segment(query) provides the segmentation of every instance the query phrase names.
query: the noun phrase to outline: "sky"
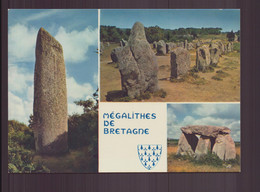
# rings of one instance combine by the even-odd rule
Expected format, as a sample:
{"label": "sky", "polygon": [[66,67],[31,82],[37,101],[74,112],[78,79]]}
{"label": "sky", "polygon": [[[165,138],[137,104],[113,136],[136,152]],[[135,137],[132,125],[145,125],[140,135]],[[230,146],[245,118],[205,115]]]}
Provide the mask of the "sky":
{"label": "sky", "polygon": [[8,13],[8,120],[15,119],[28,125],[29,115],[33,113],[33,88],[35,57],[35,49],[37,33],[41,26],[44,28],[61,43],[63,47],[66,70],[68,105],[68,114],[83,113],[83,108],[74,104],[74,101],[90,98],[98,87],[98,55],[96,51],[98,47],[98,10],[88,10],[84,9],[76,10],[62,9],[58,10],[52,9],[39,10],[27,9],[11,9]]}
{"label": "sky", "polygon": [[195,28],[208,27],[218,27],[222,28],[222,32],[230,31],[232,30],[237,32],[240,28],[240,9],[188,9],[177,9],[173,10],[169,9],[145,10],[124,10],[120,10],[101,10],[101,25],[115,26],[119,28],[132,28],[133,24],[138,21],[142,23],[146,27],[154,26],[157,25],[162,28],[167,29],[173,29],[193,27]]}
{"label": "sky", "polygon": [[167,104],[167,116],[168,138],[179,139],[181,132],[180,128],[189,125],[206,125],[225,126],[231,129],[231,136],[234,141],[240,141],[240,104],[236,103],[208,104],[204,104],[199,103],[195,104]]}

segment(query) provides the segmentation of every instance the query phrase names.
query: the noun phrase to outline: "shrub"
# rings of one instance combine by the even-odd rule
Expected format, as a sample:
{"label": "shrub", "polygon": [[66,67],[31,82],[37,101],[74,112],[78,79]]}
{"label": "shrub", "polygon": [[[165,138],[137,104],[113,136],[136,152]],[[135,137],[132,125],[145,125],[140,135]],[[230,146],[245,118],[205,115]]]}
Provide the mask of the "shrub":
{"label": "shrub", "polygon": [[222,166],[224,162],[214,153],[210,153],[210,152],[206,155],[201,156],[198,160],[194,159],[191,161],[195,164],[200,165],[209,165],[217,167],[221,167]]}
{"label": "shrub", "polygon": [[146,92],[135,97],[135,99],[137,99],[139,101],[149,99],[151,98],[151,93],[147,91],[148,92]]}
{"label": "shrub", "polygon": [[24,124],[14,120],[10,120],[9,122],[8,120],[8,172],[13,173],[30,173],[49,172],[49,169],[44,166],[42,162],[33,163],[33,157],[35,153],[34,150],[34,140],[33,133],[32,129]]}
{"label": "shrub", "polygon": [[165,90],[161,89],[157,91],[153,94],[156,98],[157,97],[165,98],[167,96],[167,92]]}

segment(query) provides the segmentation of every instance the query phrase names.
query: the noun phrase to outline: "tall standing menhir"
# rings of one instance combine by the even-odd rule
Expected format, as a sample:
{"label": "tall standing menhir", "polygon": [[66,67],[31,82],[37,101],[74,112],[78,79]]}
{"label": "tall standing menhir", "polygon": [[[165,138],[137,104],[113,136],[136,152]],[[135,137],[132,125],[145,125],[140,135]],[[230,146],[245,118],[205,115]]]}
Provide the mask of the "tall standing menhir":
{"label": "tall standing menhir", "polygon": [[34,93],[33,116],[33,125],[35,141],[36,151],[41,154],[58,154],[66,152],[68,149],[67,134],[68,130],[67,113],[67,100],[66,77],[66,72],[63,54],[63,50],[61,44],[44,29],[40,28],[37,38],[36,49],[36,58],[34,78]]}

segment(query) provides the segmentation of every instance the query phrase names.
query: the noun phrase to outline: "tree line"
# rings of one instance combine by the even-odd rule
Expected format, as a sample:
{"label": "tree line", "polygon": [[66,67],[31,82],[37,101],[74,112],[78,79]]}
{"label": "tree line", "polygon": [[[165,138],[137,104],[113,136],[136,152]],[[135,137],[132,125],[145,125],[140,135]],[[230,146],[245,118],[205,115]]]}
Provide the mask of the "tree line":
{"label": "tree line", "polygon": [[[180,42],[185,40],[192,41],[192,40],[197,38],[202,35],[206,35],[210,34],[217,35],[221,34],[221,32],[222,28],[189,28],[169,29],[165,29],[161,28],[158,26],[154,26],[150,27],[145,27],[145,31],[147,40],[149,43],[153,43],[155,41],[163,40],[166,42]],[[131,29],[126,29],[118,28],[114,26],[106,26],[102,25],[100,29],[100,37],[101,41],[106,42],[114,42],[118,43],[121,39],[128,40],[128,38],[130,34]]]}

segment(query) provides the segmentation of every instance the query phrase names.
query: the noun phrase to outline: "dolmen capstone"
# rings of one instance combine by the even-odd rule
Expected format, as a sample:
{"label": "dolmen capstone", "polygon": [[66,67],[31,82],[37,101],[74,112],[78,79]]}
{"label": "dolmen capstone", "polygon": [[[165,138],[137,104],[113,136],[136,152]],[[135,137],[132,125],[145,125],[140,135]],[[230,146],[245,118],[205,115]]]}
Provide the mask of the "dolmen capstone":
{"label": "dolmen capstone", "polygon": [[166,44],[163,40],[159,40],[161,41],[157,42],[157,54],[160,55],[166,55]]}
{"label": "dolmen capstone", "polygon": [[125,91],[130,98],[134,98],[148,91],[150,92],[154,92],[158,90],[158,79],[157,75],[158,71],[158,66],[156,57],[151,47],[146,38],[145,33],[144,26],[140,22],[136,22],[132,28],[130,34],[128,42],[126,46],[122,48],[121,54],[119,58],[119,69],[121,76],[121,82],[123,91]]}
{"label": "dolmen capstone", "polygon": [[196,55],[196,68],[200,71],[206,71],[206,70],[210,64],[210,56],[209,47],[207,45],[203,45],[203,46],[197,48]]}
{"label": "dolmen capstone", "polygon": [[58,154],[67,152],[68,148],[67,137],[68,128],[67,100],[66,77],[66,73],[62,45],[44,29],[40,28],[37,38],[36,47],[36,57],[34,77],[34,92],[33,115],[33,127],[35,140],[36,152],[43,154]]}
{"label": "dolmen capstone", "polygon": [[118,48],[114,48],[111,52],[110,56],[113,62],[117,63],[118,61],[119,63],[119,59],[118,58],[120,57],[122,49],[122,47],[116,47]]}
{"label": "dolmen capstone", "polygon": [[189,70],[191,62],[190,55],[189,51],[183,48],[179,47],[175,49],[171,52],[171,77],[177,78],[182,75],[185,75]]}
{"label": "dolmen capstone", "polygon": [[221,126],[216,126],[196,125],[191,126],[187,126],[181,128],[182,133],[179,140],[177,154],[182,155],[189,155],[199,159],[200,157],[209,153],[215,153],[220,159],[224,160],[235,159],[236,157],[235,143],[234,142],[230,135],[231,130],[229,128]]}

